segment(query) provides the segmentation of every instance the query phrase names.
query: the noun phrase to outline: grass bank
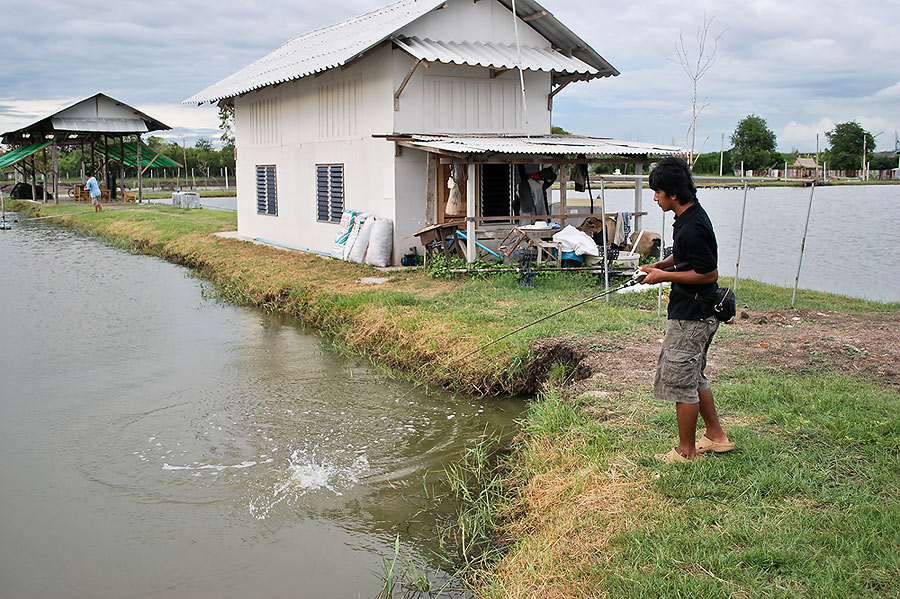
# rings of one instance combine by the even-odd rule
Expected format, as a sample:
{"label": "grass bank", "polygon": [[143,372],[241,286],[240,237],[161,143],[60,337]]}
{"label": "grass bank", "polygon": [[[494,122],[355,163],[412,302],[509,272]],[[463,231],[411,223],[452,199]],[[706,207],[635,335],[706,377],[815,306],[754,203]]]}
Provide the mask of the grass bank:
{"label": "grass bank", "polygon": [[[674,410],[651,399],[648,378],[665,322],[656,315],[656,295],[620,295],[568,312],[462,360],[461,356],[508,331],[598,292],[595,277],[541,274],[534,289],[520,289],[514,274],[485,278],[438,280],[415,269],[388,272],[213,236],[212,232],[235,229],[235,214],[155,205],[82,214],[83,206],[38,206],[21,203],[10,207],[31,214],[61,215],[53,220],[132,251],[152,254],[195,269],[231,301],[290,313],[331,336],[338,345],[417,380],[476,393],[539,392],[510,451],[492,468],[479,457],[480,492],[457,491],[471,506],[460,519],[475,536],[457,536],[486,559],[470,559],[470,577],[482,597],[834,597],[900,596],[900,403],[897,386],[878,377],[880,355],[840,336],[862,323],[894,330],[900,306],[806,291],[798,295],[798,310],[788,310],[792,290],[742,279],[739,304],[758,325],[722,326],[713,355],[736,346],[713,380],[723,424],[738,445],[737,451],[686,466],[659,466],[652,456],[672,445],[675,433]],[[804,359],[799,366],[782,363],[781,349],[759,356],[775,334],[799,340]],[[588,360],[595,359],[597,386],[607,377],[626,381],[618,388],[579,389],[570,385]],[[818,311],[861,316],[827,334],[812,328]],[[581,358],[565,343],[545,345],[546,338],[581,339]],[[361,276],[389,277],[383,285],[362,285]],[[457,469],[457,480],[470,477]]]}
{"label": "grass bank", "polygon": [[[96,215],[81,206],[19,203],[10,207],[32,215],[59,216],[51,221],[77,229],[128,250],[154,255],[191,268],[212,282],[224,298],[242,305],[253,305],[294,315],[330,336],[347,351],[368,355],[376,363],[400,370],[419,381],[479,394],[517,394],[534,392],[551,371],[553,358],[534,355],[535,340],[558,335],[597,335],[621,338],[654,334],[664,325],[656,313],[657,297],[641,294],[619,295],[560,315],[462,360],[465,354],[510,330],[597,293],[596,276],[542,273],[534,290],[521,288],[514,273],[490,278],[435,280],[416,269],[389,272],[387,284],[361,285],[360,278],[386,274],[364,265],[356,265],[215,236],[211,234],[236,228],[236,214],[221,211],[187,210],[161,205],[109,208]],[[742,280],[742,304],[763,310],[790,305],[790,290]],[[895,310],[899,307],[843,297],[840,309],[862,311]],[[828,294],[802,292],[797,303],[800,308],[816,308]]]}
{"label": "grass bank", "polygon": [[534,402],[523,424],[524,433],[500,468],[505,478],[490,516],[498,525],[504,556],[471,572],[481,597],[757,597],[900,597],[900,394],[893,388],[832,372],[797,374],[759,367],[721,372],[715,389],[726,430],[737,445],[736,451],[687,465],[660,466],[652,455],[675,444],[674,410],[651,399],[648,389],[635,389],[626,402],[587,396],[565,400],[558,391],[547,391]]}

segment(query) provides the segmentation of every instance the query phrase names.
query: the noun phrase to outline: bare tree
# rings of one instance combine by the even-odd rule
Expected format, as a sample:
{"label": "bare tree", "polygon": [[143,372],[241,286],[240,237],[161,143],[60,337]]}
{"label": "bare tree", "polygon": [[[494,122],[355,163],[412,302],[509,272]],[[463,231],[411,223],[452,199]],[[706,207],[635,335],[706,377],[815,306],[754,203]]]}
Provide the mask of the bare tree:
{"label": "bare tree", "polygon": [[705,12],[702,25],[698,27],[696,37],[696,57],[690,52],[685,43],[682,31],[679,35],[679,41],[676,45],[677,58],[668,58],[673,62],[679,64],[688,76],[692,84],[692,104],[691,123],[686,134],[686,145],[690,144],[690,158],[689,162],[693,167],[695,160],[696,126],[699,115],[709,103],[705,98],[701,104],[698,103],[698,82],[711,68],[714,64],[719,38],[724,34],[724,30],[711,40],[712,49],[709,48],[709,30],[715,16],[708,18]]}

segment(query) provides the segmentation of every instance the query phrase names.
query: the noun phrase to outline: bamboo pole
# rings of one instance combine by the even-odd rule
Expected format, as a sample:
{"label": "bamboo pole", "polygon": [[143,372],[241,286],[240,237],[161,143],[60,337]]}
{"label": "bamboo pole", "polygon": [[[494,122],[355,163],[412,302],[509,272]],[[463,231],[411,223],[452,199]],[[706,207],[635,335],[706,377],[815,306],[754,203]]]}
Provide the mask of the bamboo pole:
{"label": "bamboo pole", "polygon": [[[603,248],[602,258],[604,266],[604,290],[609,291],[609,264],[607,250],[608,241],[606,233],[605,210],[605,181],[601,178],[601,232]],[[606,302],[609,303],[609,297],[607,294],[606,298]]]}
{"label": "bamboo pole", "polygon": [[813,197],[815,189],[815,181],[813,181],[810,195],[803,236],[801,244],[800,255],[798,265],[797,274],[795,278],[795,283],[792,298],[791,307],[793,308],[795,304],[803,255],[807,236],[808,226],[813,200]]}
{"label": "bamboo pole", "polygon": [[734,282],[734,290],[736,293],[738,289],[739,271],[739,266],[741,255],[743,232],[744,228],[747,193],[748,187],[745,180],[742,209],[740,224],[736,263]]}

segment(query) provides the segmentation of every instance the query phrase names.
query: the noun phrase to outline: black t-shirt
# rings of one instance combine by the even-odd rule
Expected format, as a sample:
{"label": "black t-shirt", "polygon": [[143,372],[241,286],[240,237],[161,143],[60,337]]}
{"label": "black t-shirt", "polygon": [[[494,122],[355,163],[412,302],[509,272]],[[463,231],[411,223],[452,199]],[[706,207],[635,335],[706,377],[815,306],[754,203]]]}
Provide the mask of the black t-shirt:
{"label": "black t-shirt", "polygon": [[[676,218],[673,227],[673,255],[675,265],[687,263],[687,267],[678,270],[693,270],[703,275],[717,269],[717,243],[711,222],[706,211],[696,202]],[[668,319],[700,320],[713,316],[714,292],[718,286],[716,282],[700,285],[692,285],[673,283],[668,308]]]}

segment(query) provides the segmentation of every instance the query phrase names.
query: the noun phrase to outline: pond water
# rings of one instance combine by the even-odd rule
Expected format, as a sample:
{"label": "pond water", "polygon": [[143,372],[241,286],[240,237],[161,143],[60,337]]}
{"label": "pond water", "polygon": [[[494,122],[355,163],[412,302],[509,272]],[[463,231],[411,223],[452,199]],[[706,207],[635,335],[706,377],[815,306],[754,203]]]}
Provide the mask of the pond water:
{"label": "pond water", "polygon": [[[900,185],[882,185],[878,186],[842,186],[815,188],[798,287],[881,301],[900,301]],[[810,194],[810,188],[763,187],[748,190],[738,276],[768,283],[793,287],[797,271]],[[713,222],[719,245],[719,270],[722,275],[735,276],[744,189],[699,189],[698,196]],[[648,214],[643,220],[643,229],[658,232],[663,228],[661,212],[653,200],[653,192],[645,187],[642,197],[643,208]],[[606,191],[607,211],[634,211],[634,190],[617,189]],[[671,244],[672,213],[667,213],[665,234],[667,245]],[[587,195],[568,192],[567,197]]]}
{"label": "pond water", "polygon": [[[799,280],[799,287],[880,301],[900,301],[900,185],[819,187],[815,190]],[[793,287],[800,258],[800,251],[810,194],[810,188],[782,187],[762,187],[748,190],[738,276],[778,285]],[[735,276],[743,197],[743,189],[700,189],[698,195],[713,222],[719,243],[720,273],[726,276]],[[645,229],[658,232],[663,228],[661,214],[653,199],[653,192],[645,187],[642,197]],[[606,192],[608,211],[634,211],[634,190],[614,189]],[[236,197],[225,198],[201,198],[203,208],[236,210]],[[672,214],[667,214],[666,235],[670,245]],[[588,197],[568,190],[567,197]]]}
{"label": "pond water", "polygon": [[128,254],[48,223],[22,222],[0,233],[0,372],[0,597],[73,597],[373,597],[378,591],[382,557],[392,557],[395,534],[400,534],[403,555],[431,568],[437,543],[423,491],[423,476],[458,457],[465,442],[485,431],[511,430],[523,404],[519,400],[485,401],[443,393],[427,394],[420,388],[384,377],[362,361],[340,357],[291,319],[214,301],[202,282],[182,268],[151,257]]}

